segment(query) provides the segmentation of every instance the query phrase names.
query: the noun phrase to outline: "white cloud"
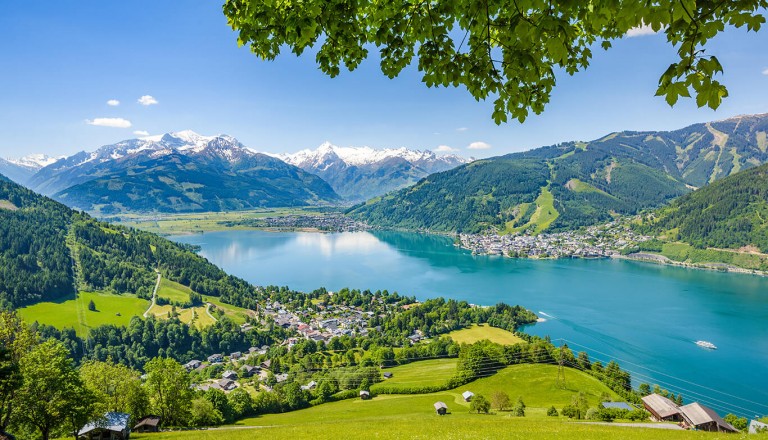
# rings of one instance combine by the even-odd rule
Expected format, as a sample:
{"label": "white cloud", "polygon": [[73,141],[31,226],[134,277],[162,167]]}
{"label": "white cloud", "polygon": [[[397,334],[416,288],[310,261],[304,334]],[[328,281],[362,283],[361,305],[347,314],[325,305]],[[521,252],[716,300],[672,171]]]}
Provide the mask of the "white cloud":
{"label": "white cloud", "polygon": [[149,136],[149,132],[148,132],[144,130],[137,130],[133,132],[134,135],[141,136]]}
{"label": "white cloud", "polygon": [[149,95],[143,95],[138,99],[138,103],[144,106],[147,106],[151,105],[158,104],[158,102],[153,96]]}
{"label": "white cloud", "polygon": [[458,150],[447,145],[439,145],[434,151],[439,153],[442,152],[451,152],[458,151]]}
{"label": "white cloud", "polygon": [[643,25],[629,29],[626,33],[625,36],[630,38],[634,37],[638,37],[650,35],[655,35],[657,32],[653,30],[650,25]]}
{"label": "white cloud", "polygon": [[107,105],[112,106],[119,106],[120,102],[120,101],[115,99],[111,99],[107,101]]}
{"label": "white cloud", "polygon": [[768,68],[767,68],[763,70],[762,73],[764,75],[768,75]]}
{"label": "white cloud", "polygon": [[477,142],[473,142],[466,148],[473,150],[479,150],[490,149],[491,145],[487,143],[479,141],[475,141]]}
{"label": "white cloud", "polygon": [[106,127],[123,128],[128,128],[132,126],[131,122],[125,119],[121,118],[95,118],[91,120],[86,120],[85,122],[90,125]]}
{"label": "white cloud", "polygon": [[469,130],[469,128],[465,127],[461,127],[456,129],[457,132],[464,132]]}

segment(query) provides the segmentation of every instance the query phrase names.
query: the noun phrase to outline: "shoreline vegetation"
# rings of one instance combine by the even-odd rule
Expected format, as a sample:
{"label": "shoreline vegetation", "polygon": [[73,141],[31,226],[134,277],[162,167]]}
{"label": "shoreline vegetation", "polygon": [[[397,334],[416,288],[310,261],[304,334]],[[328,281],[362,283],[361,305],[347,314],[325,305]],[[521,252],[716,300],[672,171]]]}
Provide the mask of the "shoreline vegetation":
{"label": "shoreline vegetation", "polygon": [[[402,231],[446,236],[453,238],[456,247],[470,251],[475,255],[496,255],[508,258],[555,259],[566,258],[599,259],[608,258],[723,272],[764,276],[768,276],[768,255],[731,249],[698,249],[686,243],[660,241],[652,236],[639,234],[631,226],[632,219],[620,219],[612,222],[571,231],[532,235],[522,234],[450,234],[431,231]],[[241,230],[257,230],[269,232],[305,232],[320,233],[365,231],[378,229],[350,218],[331,208],[310,209],[302,208],[277,208],[258,210],[157,215],[132,214],[110,219],[125,225],[164,235],[189,235],[207,232]]]}

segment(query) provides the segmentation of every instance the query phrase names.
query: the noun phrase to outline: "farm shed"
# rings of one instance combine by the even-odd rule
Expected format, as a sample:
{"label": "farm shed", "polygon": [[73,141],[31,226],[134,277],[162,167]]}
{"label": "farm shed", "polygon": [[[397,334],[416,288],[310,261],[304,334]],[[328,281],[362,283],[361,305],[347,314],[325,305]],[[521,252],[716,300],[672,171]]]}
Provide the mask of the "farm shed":
{"label": "farm shed", "polygon": [[115,412],[108,412],[101,418],[91,422],[81,429],[78,433],[78,438],[82,438],[90,440],[125,440],[129,439],[131,430],[129,424],[130,418],[130,414]]}
{"label": "farm shed", "polygon": [[656,421],[682,421],[683,419],[682,414],[678,406],[669,399],[658,394],[650,394],[650,395],[642,397],[643,404],[646,410],[651,413],[652,419]]}
{"label": "farm shed", "polygon": [[150,432],[159,432],[160,416],[151,415],[143,418],[139,420],[137,424],[131,429],[135,432],[145,433]]}
{"label": "farm shed", "polygon": [[474,397],[474,393],[468,390],[463,393],[462,394],[463,399],[467,402],[470,402],[473,397]]}
{"label": "farm shed", "polygon": [[680,409],[685,419],[685,423],[691,427],[700,430],[716,432],[738,432],[738,430],[724,420],[713,410],[696,402],[680,407]]}
{"label": "farm shed", "polygon": [[434,407],[438,415],[445,415],[447,412],[447,406],[444,402],[440,401],[439,401],[434,404]]}

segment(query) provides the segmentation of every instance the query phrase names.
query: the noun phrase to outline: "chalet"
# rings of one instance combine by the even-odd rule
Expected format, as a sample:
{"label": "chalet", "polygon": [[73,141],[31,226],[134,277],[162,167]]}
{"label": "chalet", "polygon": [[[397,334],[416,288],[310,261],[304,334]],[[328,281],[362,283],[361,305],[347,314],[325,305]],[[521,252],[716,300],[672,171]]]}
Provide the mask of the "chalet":
{"label": "chalet", "polygon": [[221,354],[213,354],[207,358],[208,362],[212,364],[216,363],[220,363],[223,362],[223,355]]}
{"label": "chalet", "polygon": [[288,378],[288,374],[286,373],[281,374],[275,375],[275,379],[277,383],[281,383],[286,381]]}
{"label": "chalet", "polygon": [[269,370],[271,366],[271,360],[268,359],[260,363],[261,370],[262,369]]}
{"label": "chalet", "polygon": [[230,359],[235,360],[239,359],[242,357],[242,353],[239,351],[238,351],[230,354]]}
{"label": "chalet", "polygon": [[238,379],[238,373],[232,370],[227,370],[222,374],[222,378],[226,379],[233,380],[233,381]]}
{"label": "chalet", "polygon": [[738,432],[738,430],[728,423],[723,420],[715,411],[696,402],[680,407],[680,410],[685,419],[684,423],[690,427],[699,430],[715,432]]}
{"label": "chalet", "polygon": [[389,372],[386,372],[382,374],[385,379],[389,379],[393,377],[393,373]]}
{"label": "chalet", "polygon": [[191,371],[200,367],[201,365],[201,361],[197,360],[192,360],[184,364],[184,368],[188,371]]}
{"label": "chalet", "polygon": [[434,402],[434,407],[438,415],[445,415],[447,412],[447,406],[444,402],[440,401],[439,401],[435,403]]}
{"label": "chalet", "polygon": [[259,351],[259,348],[257,347],[250,347],[248,350],[249,354],[253,354]]}
{"label": "chalet", "polygon": [[78,438],[90,440],[125,440],[129,439],[131,430],[129,425],[130,419],[130,415],[125,413],[113,412],[108,412],[101,418],[89,423],[78,432]]}
{"label": "chalet", "polygon": [[370,399],[370,392],[365,390],[361,390],[359,393],[359,395],[362,400],[366,400]]}
{"label": "chalet", "polygon": [[631,411],[635,409],[635,408],[625,402],[602,402],[602,407],[611,409],[609,408],[621,409]]}
{"label": "chalet", "polygon": [[139,420],[137,424],[133,427],[132,431],[135,432],[145,433],[150,432],[159,432],[160,416],[151,415],[143,418]]}
{"label": "chalet", "polygon": [[255,366],[245,365],[244,365],[241,370],[242,371],[243,377],[251,377],[255,374],[259,372],[260,368]]}
{"label": "chalet", "polygon": [[233,380],[229,379],[222,379],[215,383],[219,388],[225,391],[229,391],[233,390],[238,387],[237,386],[237,385]]}
{"label": "chalet", "polygon": [[768,424],[760,422],[755,420],[751,420],[749,425],[748,432],[751,434],[765,433],[768,432]]}
{"label": "chalet", "polygon": [[473,397],[474,397],[474,393],[470,391],[466,390],[462,395],[463,398],[465,402],[470,402]]}
{"label": "chalet", "polygon": [[304,390],[314,390],[317,386],[317,385],[316,381],[312,381],[307,384],[308,385],[301,386],[301,389]]}
{"label": "chalet", "polygon": [[650,394],[650,395],[642,397],[642,401],[645,408],[651,415],[651,418],[656,421],[683,421],[683,416],[678,406],[669,399],[658,394]]}

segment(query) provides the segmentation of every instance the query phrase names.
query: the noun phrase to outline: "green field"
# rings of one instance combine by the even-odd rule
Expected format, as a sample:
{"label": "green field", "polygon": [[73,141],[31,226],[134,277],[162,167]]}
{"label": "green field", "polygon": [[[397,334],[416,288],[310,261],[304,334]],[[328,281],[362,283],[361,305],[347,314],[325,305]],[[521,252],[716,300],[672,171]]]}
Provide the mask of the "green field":
{"label": "green field", "polygon": [[532,229],[535,234],[539,234],[548,228],[550,224],[559,217],[559,213],[554,206],[554,196],[547,187],[542,187],[541,192],[535,201],[536,209],[528,222],[522,225],[514,227],[510,227],[512,223],[508,223],[504,233],[515,233],[523,231],[527,229]]}
{"label": "green field", "polygon": [[[126,294],[119,295],[100,292],[80,292],[75,299],[71,297],[60,302],[42,302],[18,310],[21,317],[28,322],[38,322],[53,326],[60,329],[73,327],[79,336],[85,336],[91,328],[107,324],[122,325],[127,325],[133,316],[142,315],[149,305],[149,301]],[[86,308],[92,299],[95,303],[97,311],[90,311]]]}
{"label": "green field", "polygon": [[219,309],[224,311],[224,315],[238,324],[246,323],[246,316],[256,316],[255,312],[250,310],[221,302],[218,298],[209,296],[203,296],[203,301],[206,302],[211,303]]}
{"label": "green field", "polygon": [[190,288],[169,280],[162,278],[157,291],[157,296],[173,301],[181,303],[185,303],[189,301],[189,294],[192,292]]}
{"label": "green field", "polygon": [[238,222],[258,218],[307,214],[317,214],[318,210],[310,208],[273,208],[266,209],[220,212],[190,213],[178,214],[154,214],[150,216],[139,214],[121,214],[118,223],[123,225],[162,235],[174,235],[224,230],[240,230],[255,229],[247,226],[226,226],[226,222]]}
{"label": "green field", "polygon": [[451,332],[447,335],[458,343],[466,343],[470,344],[482,340],[489,340],[496,343],[504,345],[513,345],[524,341],[509,331],[491,326],[486,324],[482,325],[473,324],[471,327]]}
{"label": "green field", "polygon": [[[572,369],[566,372],[566,389],[556,388],[556,367],[548,365],[519,365],[506,368],[493,377],[482,379],[450,391],[419,395],[379,395],[368,401],[353,399],[320,405],[303,410],[280,414],[270,414],[242,420],[236,426],[217,429],[132,436],[137,439],[178,440],[195,439],[230,439],[234,440],[258,438],[327,439],[354,438],[398,439],[548,439],[552,438],[573,439],[598,439],[617,438],[633,440],[678,439],[708,439],[731,438],[724,434],[664,430],[641,427],[626,427],[570,421],[563,417],[546,417],[543,409],[553,404],[559,408],[570,402],[571,396],[578,391],[584,391],[593,405],[597,403],[597,396],[608,389],[590,376]],[[504,390],[514,399],[521,395],[527,404],[526,417],[511,417],[509,413],[493,411],[488,416],[469,413],[469,405],[461,399],[461,393],[466,389],[490,395],[491,391]],[[455,366],[455,360],[444,359],[420,362],[387,370],[395,372],[425,373],[436,368]],[[449,413],[445,416],[437,416],[432,406],[437,400],[447,403]]]}
{"label": "green field", "polygon": [[457,359],[435,359],[431,360],[420,361],[387,369],[383,371],[392,373],[393,377],[371,387],[371,391],[375,392],[377,388],[399,386],[407,387],[426,386],[441,386],[447,383],[453,376],[456,370]]}

